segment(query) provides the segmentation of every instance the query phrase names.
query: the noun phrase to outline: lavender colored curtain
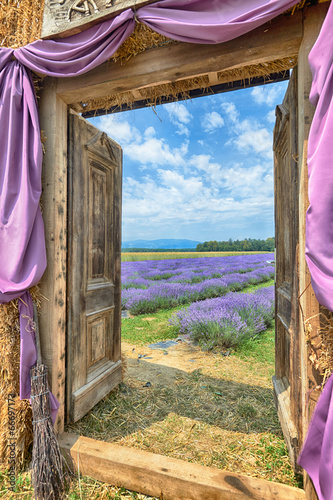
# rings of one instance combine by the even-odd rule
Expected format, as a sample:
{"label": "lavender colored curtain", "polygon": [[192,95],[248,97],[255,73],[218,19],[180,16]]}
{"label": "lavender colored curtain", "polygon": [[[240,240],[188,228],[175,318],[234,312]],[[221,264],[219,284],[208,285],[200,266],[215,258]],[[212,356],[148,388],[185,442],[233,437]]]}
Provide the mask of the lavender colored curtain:
{"label": "lavender colored curtain", "polygon": [[333,376],[331,376],[327,382],[316,406],[308,431],[306,440],[298,460],[298,462],[308,473],[312,480],[316,490],[319,500],[333,500],[333,399]]}
{"label": "lavender colored curtain", "polygon": [[141,8],[137,11],[137,19],[157,32],[175,40],[201,44],[212,44],[221,43],[238,37],[256,28],[280,14],[298,2],[293,0],[175,0],[163,0]]}
{"label": "lavender colored curtain", "polygon": [[[310,101],[316,108],[310,131],[308,145],[308,171],[309,179],[308,190],[310,203],[306,217],[306,257],[311,276],[312,285],[318,301],[333,312],[333,152],[332,134],[333,130],[333,39],[332,35],[333,17],[333,4],[331,3],[319,36],[309,55],[309,61],[313,77],[310,95]],[[309,474],[315,487],[319,500],[333,500],[333,375],[331,375],[325,386],[316,406],[298,462]]]}
{"label": "lavender colored curtain", "polygon": [[308,166],[309,184],[308,189],[310,205],[307,212],[306,221],[306,257],[311,276],[313,289],[319,302],[333,312],[333,175],[333,153],[332,142],[333,120],[333,38],[332,34],[333,20],[333,7],[332,2],[324,22],[319,36],[309,55],[309,61],[313,77],[313,81],[310,94],[310,101],[316,108],[309,136],[308,151]]}

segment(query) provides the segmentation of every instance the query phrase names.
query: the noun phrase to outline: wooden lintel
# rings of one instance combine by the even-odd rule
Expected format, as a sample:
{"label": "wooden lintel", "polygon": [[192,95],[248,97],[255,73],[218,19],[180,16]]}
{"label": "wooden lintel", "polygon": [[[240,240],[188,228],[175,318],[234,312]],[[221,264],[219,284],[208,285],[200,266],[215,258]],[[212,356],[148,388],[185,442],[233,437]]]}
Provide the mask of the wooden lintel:
{"label": "wooden lintel", "polygon": [[182,80],[204,74],[244,67],[261,63],[266,63],[283,58],[295,56],[298,52],[302,37],[302,12],[298,11],[292,16],[281,16],[243,36],[229,42],[215,45],[205,45],[181,43],[159,47],[145,51],[124,64],[108,62],[101,66],[81,76],[58,80],[57,94],[68,104],[128,91],[149,85],[157,85],[162,82]]}
{"label": "wooden lintel", "polygon": [[79,464],[80,473],[116,486],[121,486],[133,491],[169,500],[244,500],[250,498],[254,500],[305,500],[305,495],[303,490],[261,479],[248,477],[215,468],[203,466],[160,455],[76,435],[64,433],[59,440],[62,451],[69,465],[77,470]]}

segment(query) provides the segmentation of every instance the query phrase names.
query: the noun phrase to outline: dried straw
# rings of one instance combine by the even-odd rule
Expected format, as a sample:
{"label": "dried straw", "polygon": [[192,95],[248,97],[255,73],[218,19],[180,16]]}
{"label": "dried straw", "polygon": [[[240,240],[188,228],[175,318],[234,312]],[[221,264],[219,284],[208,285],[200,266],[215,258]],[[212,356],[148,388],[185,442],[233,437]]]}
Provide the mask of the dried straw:
{"label": "dried straw", "polygon": [[120,61],[122,64],[128,61],[132,58],[145,51],[154,48],[167,44],[172,44],[177,42],[157,33],[150,28],[140,23],[136,23],[135,31],[133,33],[121,46],[115,54],[113,55],[112,60],[116,62]]}
{"label": "dried straw", "polygon": [[0,46],[16,48],[23,46],[40,38],[44,7],[44,0],[2,0],[0,12]]}
{"label": "dried straw", "polygon": [[[9,462],[10,450],[9,445],[11,441],[9,433],[8,418],[8,393],[15,394],[15,401],[16,465],[18,471],[31,456],[32,439],[32,415],[29,401],[19,399],[20,348],[20,333],[19,322],[18,301],[15,300],[5,304],[0,305],[0,469],[6,469]],[[42,297],[37,286],[30,290],[32,296],[37,303],[40,304]]]}
{"label": "dried straw", "polygon": [[58,442],[56,438],[51,416],[50,403],[50,395],[48,383],[48,371],[46,365],[37,363],[37,365],[31,369],[32,387],[31,396],[31,402],[33,417],[34,439],[31,469],[35,495],[36,500],[57,500],[61,499],[63,495],[68,474],[64,470],[64,465]]}
{"label": "dried straw", "polygon": [[[309,359],[319,373],[323,378],[322,387],[333,372],[333,312],[330,311],[322,307],[320,313],[305,320],[304,325],[309,352]],[[319,318],[319,327],[315,333],[313,330],[313,323],[315,319],[316,323]]]}
{"label": "dried straw", "polygon": [[[196,89],[206,90],[207,94],[211,93],[210,85],[208,75],[204,75],[198,77],[137,89],[135,97],[132,92],[126,92],[113,94],[99,99],[92,99],[84,103],[80,103],[82,111],[107,110],[114,107],[120,110],[125,106],[130,108],[136,100],[140,100],[145,101],[145,106],[155,106],[159,104],[163,101],[185,100],[190,97],[190,91]],[[271,74],[288,70],[296,66],[297,62],[297,54],[293,55],[295,56],[260,64],[218,72],[218,79],[217,84],[229,83],[231,88],[234,82],[244,81],[244,86],[251,83],[251,79],[257,77],[267,77],[268,82]]]}

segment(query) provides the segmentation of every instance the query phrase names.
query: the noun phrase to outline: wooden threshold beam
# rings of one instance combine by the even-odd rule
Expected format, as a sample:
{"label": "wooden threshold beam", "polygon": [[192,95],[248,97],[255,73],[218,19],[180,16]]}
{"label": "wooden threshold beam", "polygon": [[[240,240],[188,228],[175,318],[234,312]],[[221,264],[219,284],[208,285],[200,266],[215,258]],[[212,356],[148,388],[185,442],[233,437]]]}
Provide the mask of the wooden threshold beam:
{"label": "wooden threshold beam", "polygon": [[87,476],[117,486],[148,495],[170,500],[244,500],[250,498],[254,500],[305,500],[305,494],[303,490],[257,478],[248,477],[214,468],[199,465],[135,449],[95,440],[74,434],[64,433],[59,440],[62,451],[68,463],[75,470],[79,470],[81,475]]}
{"label": "wooden threshold beam", "polygon": [[268,23],[234,40],[220,44],[210,45],[179,43],[150,49],[133,58],[124,65],[110,61],[83,75],[65,79],[57,79],[57,95],[68,104],[133,90],[150,85],[157,85],[163,82],[172,82],[225,70],[237,69],[247,66],[266,63],[288,57],[294,57],[298,52],[303,35],[302,18],[302,12],[298,11],[292,16],[280,16]]}

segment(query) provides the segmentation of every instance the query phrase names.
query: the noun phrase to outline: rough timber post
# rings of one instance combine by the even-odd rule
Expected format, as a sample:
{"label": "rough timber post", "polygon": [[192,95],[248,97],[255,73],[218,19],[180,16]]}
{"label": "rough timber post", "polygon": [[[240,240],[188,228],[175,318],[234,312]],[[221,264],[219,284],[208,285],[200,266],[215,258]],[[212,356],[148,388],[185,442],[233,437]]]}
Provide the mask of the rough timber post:
{"label": "rough timber post", "polygon": [[56,80],[47,78],[43,83],[43,90],[39,101],[41,127],[46,137],[42,177],[42,183],[43,189],[41,202],[45,228],[46,245],[48,266],[40,284],[41,291],[46,299],[42,301],[40,324],[41,343],[43,360],[49,369],[49,378],[52,392],[57,398],[60,404],[56,425],[57,432],[62,433],[64,428],[65,372],[66,309],[66,304],[67,228],[67,106],[56,94]]}
{"label": "rough timber post", "polygon": [[[308,61],[308,55],[315,42],[328,9],[328,4],[324,3],[313,8],[304,9],[304,31],[303,38],[300,48],[298,62],[299,73],[298,84],[298,122],[299,126],[298,137],[298,149],[299,155],[298,160],[300,184],[299,201],[299,267],[300,303],[305,319],[319,314],[319,306],[310,283],[310,275],[305,259],[305,216],[309,203],[307,194],[308,190],[307,149],[309,131],[314,111],[309,99],[312,77]],[[317,384],[314,373],[309,361],[303,330],[303,318],[301,311],[300,326],[301,345],[303,349],[300,378],[303,383],[303,400],[301,405],[302,411],[299,417],[303,423],[303,435],[300,441],[304,440],[311,415],[317,399],[316,392],[311,393],[309,404],[307,395]],[[307,500],[313,500],[317,497],[309,477],[305,473],[305,487]],[[319,316],[311,321],[314,333],[319,326]]]}

